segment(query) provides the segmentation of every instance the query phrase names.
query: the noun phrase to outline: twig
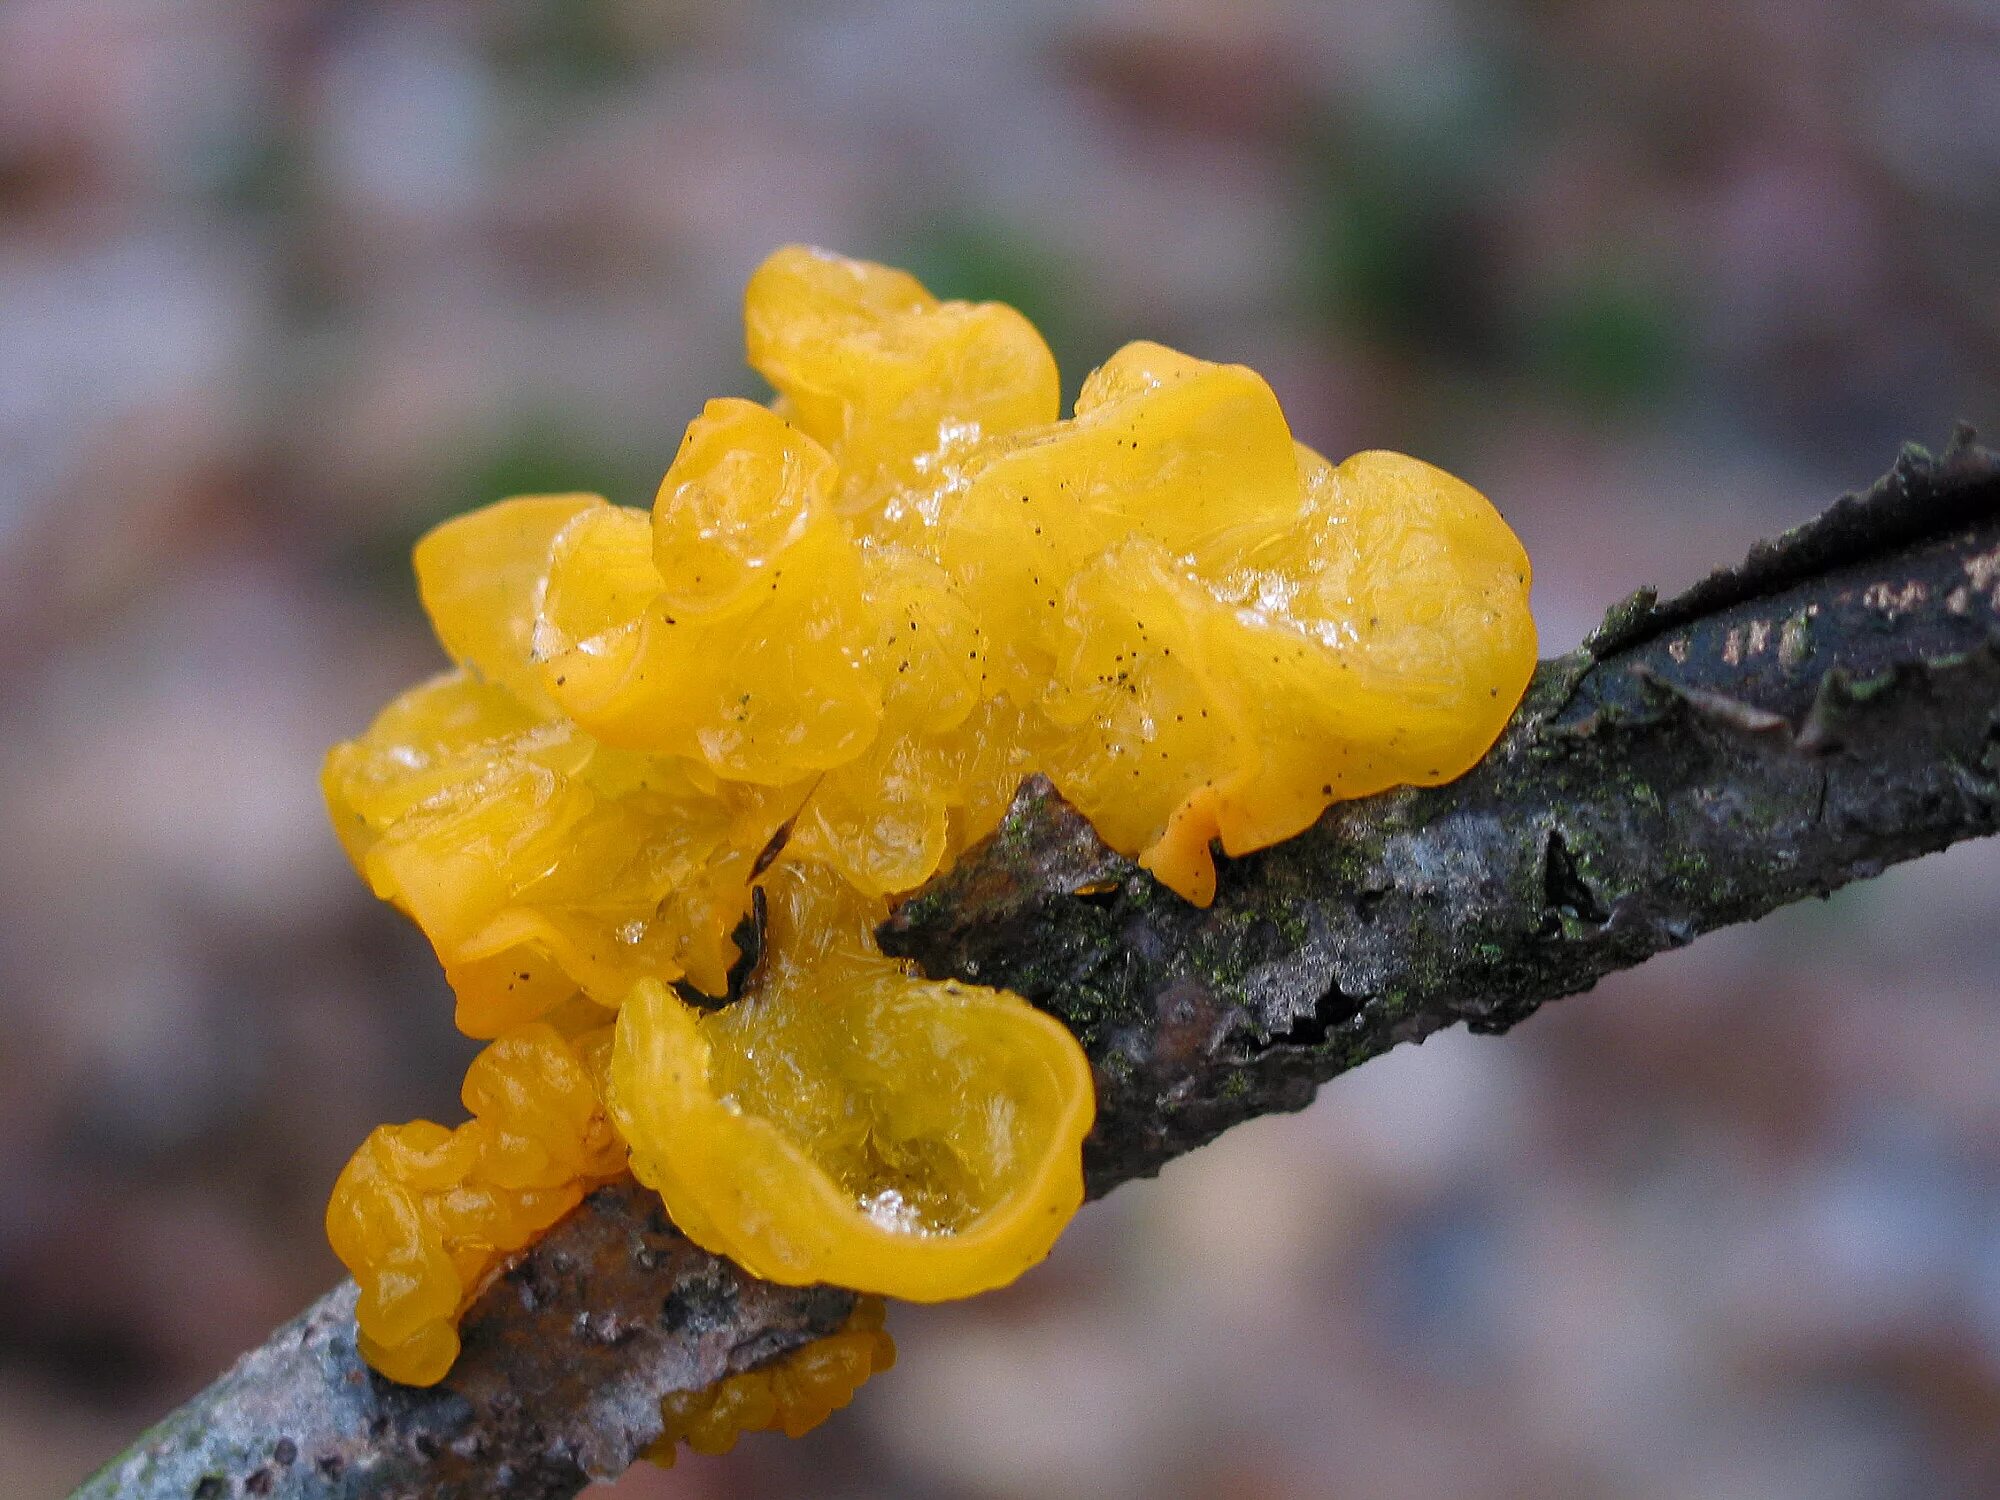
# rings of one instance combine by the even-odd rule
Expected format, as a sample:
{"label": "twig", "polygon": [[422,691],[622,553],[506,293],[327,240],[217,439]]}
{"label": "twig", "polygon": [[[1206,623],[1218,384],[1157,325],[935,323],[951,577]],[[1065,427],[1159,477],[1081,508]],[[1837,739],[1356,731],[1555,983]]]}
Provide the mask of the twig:
{"label": "twig", "polygon": [[[1246,1117],[1303,1107],[1326,1078],[1457,1021],[1495,1032],[1660,950],[2000,826],[2000,459],[1961,433],[1941,460],[1911,448],[1879,484],[1665,605],[1643,591],[1616,608],[1580,651],[1544,664],[1506,735],[1478,769],[1455,783],[1338,806],[1300,839],[1224,866],[1215,905],[1195,911],[1108,850],[1044,782],[1030,782],[989,844],[900,908],[882,940],[929,971],[1015,989],[1071,1026],[1096,1067],[1100,1121],[1086,1148],[1091,1194],[1146,1174]],[[658,1397],[752,1366],[835,1328],[851,1304],[846,1292],[769,1287],[687,1244],[643,1192],[628,1184],[601,1189],[483,1295],[466,1320],[464,1353],[444,1385],[418,1392],[373,1377],[354,1355],[351,1283],[334,1291],[83,1485],[85,1497],[572,1496],[589,1478],[616,1475],[659,1430]]]}

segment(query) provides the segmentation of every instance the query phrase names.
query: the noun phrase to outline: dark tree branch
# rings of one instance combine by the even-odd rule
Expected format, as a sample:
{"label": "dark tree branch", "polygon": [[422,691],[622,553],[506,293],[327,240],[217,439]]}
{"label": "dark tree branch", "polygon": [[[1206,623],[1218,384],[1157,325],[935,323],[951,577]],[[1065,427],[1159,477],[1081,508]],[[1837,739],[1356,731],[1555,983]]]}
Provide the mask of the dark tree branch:
{"label": "dark tree branch", "polygon": [[[1303,1107],[1321,1082],[1385,1050],[1460,1021],[1493,1032],[1656,952],[2000,826],[2000,459],[1961,435],[1939,461],[1912,449],[1881,483],[1665,605],[1643,592],[1618,607],[1581,651],[1543,664],[1518,715],[1482,766],[1455,783],[1338,806],[1300,839],[1224,866],[1215,905],[1195,911],[1108,850],[1044,782],[1027,786],[993,841],[901,907],[882,940],[929,971],[1014,988],[1073,1028],[1096,1066],[1100,1121],[1085,1149],[1092,1195],[1144,1174],[1249,1116]],[[659,1430],[658,1397],[767,1360],[838,1325],[851,1302],[843,1291],[768,1287],[689,1245],[629,1183],[600,1190],[480,1298],[465,1323],[465,1352],[445,1384],[424,1392],[370,1374],[353,1353],[352,1284],[338,1288],[83,1486],[80,1497],[572,1495],[589,1477],[616,1475]]]}
{"label": "dark tree branch", "polygon": [[[1494,1032],[1649,955],[1996,827],[2000,798],[2000,459],[1964,436],[1940,462],[1910,451],[1882,482],[1665,605],[1643,591],[1615,608],[1581,651],[1543,664],[1506,734],[1475,771],[1443,788],[1402,791],[1335,807],[1306,835],[1222,868],[1217,901],[1204,912],[1172,898],[1115,855],[1046,787],[1028,789],[990,849],[904,903],[884,942],[927,970],[1014,989],[1070,1024],[1096,1062],[1101,1121],[1086,1149],[1091,1187],[1100,1194],[1254,1115],[1303,1107],[1319,1083],[1393,1046],[1460,1021]],[[1111,895],[1072,895],[1115,880]]]}

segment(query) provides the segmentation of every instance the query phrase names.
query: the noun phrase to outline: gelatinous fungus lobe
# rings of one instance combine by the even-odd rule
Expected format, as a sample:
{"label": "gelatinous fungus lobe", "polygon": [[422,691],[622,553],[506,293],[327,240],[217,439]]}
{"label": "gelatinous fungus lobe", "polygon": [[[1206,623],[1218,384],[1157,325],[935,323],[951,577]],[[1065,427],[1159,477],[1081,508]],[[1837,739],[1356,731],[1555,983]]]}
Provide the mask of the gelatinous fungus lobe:
{"label": "gelatinous fungus lobe", "polygon": [[702,1390],[669,1394],[662,1402],[663,1433],[642,1455],[660,1467],[673,1467],[680,1442],[699,1454],[719,1454],[731,1451],[742,1432],[778,1429],[790,1437],[802,1436],[848,1403],[867,1378],[893,1367],[896,1356],[895,1343],[884,1327],[885,1310],[880,1297],[863,1297],[840,1329],[768,1365],[729,1376]]}
{"label": "gelatinous fungus lobe", "polygon": [[797,1284],[823,1281],[918,1300],[948,1299],[1007,1283],[1044,1256],[1083,1198],[1079,1145],[1092,1120],[1089,1063],[1062,1025],[1006,992],[912,977],[901,963],[874,954],[871,933],[887,909],[807,866],[780,871],[763,982],[752,996],[719,1012],[695,1008],[658,984],[641,984],[626,1001],[611,1069],[611,1107],[640,1180],[660,1191],[670,1213],[691,1238],[769,1280]]}
{"label": "gelatinous fungus lobe", "polygon": [[361,1352],[377,1370],[405,1383],[428,1386],[445,1376],[458,1353],[457,1318],[503,1257],[524,1247],[579,1202],[587,1185],[622,1172],[627,1154],[602,1105],[602,1081],[612,1039],[608,1025],[567,1038],[554,1027],[536,1022],[484,1048],[467,1071],[462,1099],[472,1118],[452,1130],[426,1121],[375,1129],[339,1176],[326,1219],[335,1252],[356,1275]]}

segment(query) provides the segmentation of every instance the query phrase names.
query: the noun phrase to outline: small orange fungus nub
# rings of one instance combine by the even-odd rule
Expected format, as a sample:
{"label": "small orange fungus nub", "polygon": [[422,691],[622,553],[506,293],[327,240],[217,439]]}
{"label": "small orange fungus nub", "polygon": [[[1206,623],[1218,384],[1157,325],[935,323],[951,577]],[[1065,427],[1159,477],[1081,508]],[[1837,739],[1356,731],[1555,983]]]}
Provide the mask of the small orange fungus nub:
{"label": "small orange fungus nub", "polygon": [[745,1431],[780,1430],[790,1437],[802,1436],[849,1402],[868,1377],[894,1367],[896,1346],[884,1327],[885,1309],[880,1297],[863,1296],[840,1329],[765,1366],[731,1375],[697,1391],[672,1393],[662,1400],[663,1433],[641,1455],[662,1468],[673,1467],[679,1442],[702,1454],[726,1454]]}

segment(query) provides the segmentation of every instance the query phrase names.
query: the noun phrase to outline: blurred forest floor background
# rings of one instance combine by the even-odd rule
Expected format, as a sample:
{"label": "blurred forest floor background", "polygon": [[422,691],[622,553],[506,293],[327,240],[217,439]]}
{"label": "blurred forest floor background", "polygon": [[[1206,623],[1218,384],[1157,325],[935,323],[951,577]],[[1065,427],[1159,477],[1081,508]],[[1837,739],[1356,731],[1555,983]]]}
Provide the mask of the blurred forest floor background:
{"label": "blurred forest floor background", "polygon": [[[456,1117],[463,1041],[425,945],[352,878],[325,823],[313,778],[323,749],[440,660],[417,611],[406,551],[430,522],[509,492],[589,488],[641,505],[705,396],[757,391],[741,360],[738,297],[755,261],[789,239],[910,265],[941,294],[1013,300],[1044,327],[1074,387],[1120,341],[1149,336],[1267,373],[1303,439],[1332,454],[1396,446],[1455,469],[1495,499],[1535,556],[1546,652],[1564,649],[1637,582],[1681,586],[1967,418],[2000,430],[2000,11],[1988,0],[1178,0],[938,4],[915,0],[8,0],[0,6],[0,1448],[0,1494],[57,1494],[337,1277],[318,1222],[335,1170],[375,1121]],[[905,1363],[816,1436],[628,1477],[619,1496],[1263,1497],[1867,1500],[2000,1494],[2000,853],[1989,842],[1656,962],[1497,1041],[1449,1035],[1343,1078],[1304,1116],[1260,1122],[1085,1213],[1048,1265],[1003,1294],[892,1315]]]}

